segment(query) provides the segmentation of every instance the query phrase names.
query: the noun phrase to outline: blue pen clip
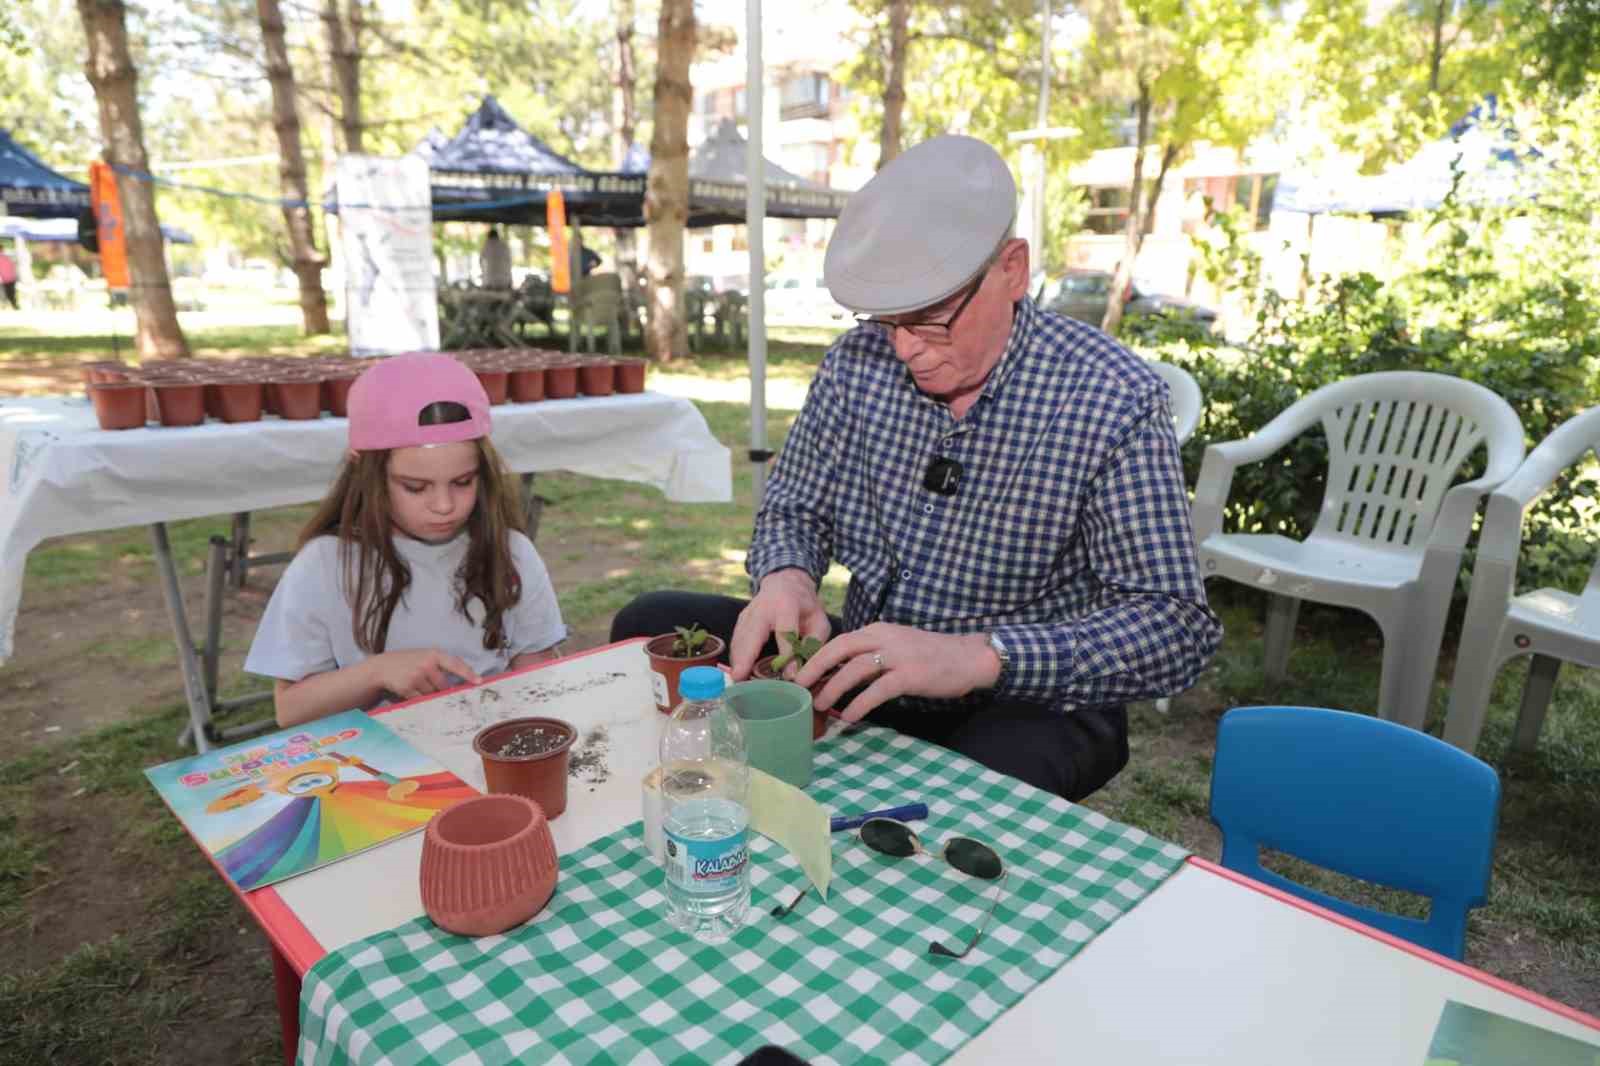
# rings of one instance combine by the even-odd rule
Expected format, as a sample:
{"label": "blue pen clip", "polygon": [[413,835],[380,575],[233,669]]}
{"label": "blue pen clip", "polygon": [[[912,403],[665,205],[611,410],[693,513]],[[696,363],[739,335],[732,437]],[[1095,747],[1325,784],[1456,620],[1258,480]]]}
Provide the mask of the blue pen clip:
{"label": "blue pen clip", "polygon": [[929,811],[925,803],[914,803],[892,808],[851,815],[837,815],[830,818],[830,832],[852,829],[871,819],[882,818],[904,821],[927,819]]}

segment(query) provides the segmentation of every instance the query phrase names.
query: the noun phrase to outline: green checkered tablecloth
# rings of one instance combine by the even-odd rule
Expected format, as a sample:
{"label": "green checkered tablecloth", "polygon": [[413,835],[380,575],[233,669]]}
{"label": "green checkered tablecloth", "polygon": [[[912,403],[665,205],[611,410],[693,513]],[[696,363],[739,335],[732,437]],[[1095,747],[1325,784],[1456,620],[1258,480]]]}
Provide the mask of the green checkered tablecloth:
{"label": "green checkered tablecloth", "polygon": [[825,903],[813,891],[782,921],[768,913],[806,882],[792,856],[763,837],[752,836],[752,916],[729,943],[709,947],[676,931],[665,922],[661,872],[643,848],[637,823],[563,857],[556,896],[535,920],[504,935],[475,939],[442,933],[425,917],[331,953],[306,974],[301,997],[301,1063],[734,1062],[764,1044],[778,1044],[811,1063],[938,1063],[972,1038],[1175,871],[1186,855],[1182,849],[989,770],[944,749],[885,730],[867,728],[818,747],[810,794],[839,811],[869,810],[924,799],[931,815],[916,831],[932,852],[949,835],[969,835],[995,846],[1009,870],[995,919],[966,959],[937,958],[926,951],[930,937],[963,944],[981,918],[994,884],[963,876],[935,857],[889,858],[868,850],[852,832],[833,838],[833,881]]}

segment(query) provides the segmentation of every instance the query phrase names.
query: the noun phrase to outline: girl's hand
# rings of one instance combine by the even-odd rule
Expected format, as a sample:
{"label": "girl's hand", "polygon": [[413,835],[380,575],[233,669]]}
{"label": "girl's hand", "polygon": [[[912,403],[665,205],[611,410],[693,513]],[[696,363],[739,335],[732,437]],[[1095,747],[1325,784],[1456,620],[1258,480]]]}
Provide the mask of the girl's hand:
{"label": "girl's hand", "polygon": [[433,648],[383,653],[367,661],[377,684],[385,691],[403,700],[430,694],[460,683],[449,675],[476,685],[481,679],[463,659]]}

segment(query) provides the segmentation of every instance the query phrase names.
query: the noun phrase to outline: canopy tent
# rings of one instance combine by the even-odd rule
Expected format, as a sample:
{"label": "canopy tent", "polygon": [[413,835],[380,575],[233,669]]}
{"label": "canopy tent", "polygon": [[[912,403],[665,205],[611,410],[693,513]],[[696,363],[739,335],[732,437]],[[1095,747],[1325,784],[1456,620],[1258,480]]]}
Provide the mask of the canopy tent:
{"label": "canopy tent", "polygon": [[1345,213],[1390,218],[1438,208],[1459,181],[1459,194],[1470,202],[1504,204],[1531,197],[1533,177],[1525,162],[1538,156],[1537,150],[1520,143],[1512,126],[1494,121],[1496,101],[1491,97],[1453,125],[1447,135],[1424,146],[1411,158],[1376,175],[1343,177],[1302,173],[1282,176],[1274,200],[1274,208],[1309,213]]}
{"label": "canopy tent", "polygon": [[[23,240],[36,243],[77,243],[79,239],[76,219],[66,218],[40,219],[0,218],[0,237],[19,237]],[[182,228],[162,223],[160,229],[168,243],[194,244],[194,237]]]}
{"label": "canopy tent", "polygon": [[4,204],[7,214],[31,218],[74,218],[89,207],[89,185],[66,178],[53,170],[15,140],[9,131],[0,129],[0,203]]}

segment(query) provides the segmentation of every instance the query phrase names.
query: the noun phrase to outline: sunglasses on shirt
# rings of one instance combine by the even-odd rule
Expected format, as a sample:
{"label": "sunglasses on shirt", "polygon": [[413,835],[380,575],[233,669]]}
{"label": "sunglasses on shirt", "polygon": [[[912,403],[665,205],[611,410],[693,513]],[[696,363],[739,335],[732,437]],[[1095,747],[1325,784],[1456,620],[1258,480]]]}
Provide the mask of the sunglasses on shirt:
{"label": "sunglasses on shirt", "polygon": [[[931,941],[929,947],[930,954],[954,958],[964,958],[979,941],[997,907],[1006,876],[1004,864],[997,853],[987,845],[967,837],[952,837],[943,843],[937,856],[961,873],[983,880],[998,882],[995,896],[976,932],[960,951],[952,950],[939,941]],[[874,818],[866,821],[859,828],[860,840],[870,849],[884,855],[899,858],[921,854],[930,854],[913,831],[902,822],[886,818]]]}

